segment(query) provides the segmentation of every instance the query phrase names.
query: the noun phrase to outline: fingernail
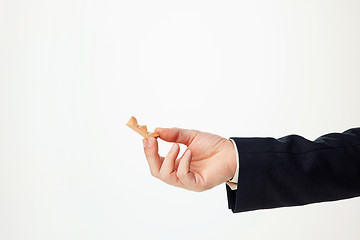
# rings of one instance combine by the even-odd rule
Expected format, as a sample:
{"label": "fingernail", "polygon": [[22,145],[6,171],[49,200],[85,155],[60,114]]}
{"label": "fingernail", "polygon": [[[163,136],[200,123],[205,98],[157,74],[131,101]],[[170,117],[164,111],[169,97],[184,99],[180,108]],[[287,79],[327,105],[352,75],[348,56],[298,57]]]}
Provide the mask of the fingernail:
{"label": "fingernail", "polygon": [[146,148],[147,146],[147,139],[143,139],[143,147]]}
{"label": "fingernail", "polygon": [[147,148],[151,148],[151,147],[153,143],[151,142],[153,142],[153,138],[152,137],[148,139],[147,140]]}

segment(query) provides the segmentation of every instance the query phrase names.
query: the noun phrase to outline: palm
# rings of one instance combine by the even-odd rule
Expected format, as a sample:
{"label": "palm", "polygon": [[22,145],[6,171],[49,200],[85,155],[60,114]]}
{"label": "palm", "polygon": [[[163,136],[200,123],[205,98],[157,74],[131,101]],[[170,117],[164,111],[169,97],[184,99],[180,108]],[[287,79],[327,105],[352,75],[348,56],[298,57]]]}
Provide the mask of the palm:
{"label": "palm", "polygon": [[212,179],[216,176],[223,176],[224,170],[224,162],[222,158],[224,151],[226,147],[227,140],[219,136],[208,133],[203,133],[201,132],[191,143],[188,148],[192,153],[192,158],[190,166],[190,171],[202,177],[205,181],[209,181],[215,184],[220,181],[223,182],[222,180],[226,181],[227,179],[219,178],[221,179]]}

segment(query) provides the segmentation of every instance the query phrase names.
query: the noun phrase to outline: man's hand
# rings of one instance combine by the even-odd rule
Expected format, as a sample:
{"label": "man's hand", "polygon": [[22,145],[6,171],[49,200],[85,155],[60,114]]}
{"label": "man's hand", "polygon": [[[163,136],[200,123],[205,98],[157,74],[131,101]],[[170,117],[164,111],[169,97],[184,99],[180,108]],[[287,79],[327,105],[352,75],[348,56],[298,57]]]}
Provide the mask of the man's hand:
{"label": "man's hand", "polygon": [[[150,169],[152,175],[169,184],[175,186],[198,192],[210,189],[232,178],[235,173],[236,167],[236,155],[233,143],[229,140],[213,134],[201,132],[196,130],[191,130],[175,128],[158,128],[154,130],[160,135],[160,139],[169,142],[175,142],[166,157],[161,157],[158,152],[158,143],[156,138],[143,139],[144,150]],[[182,157],[178,158],[180,147],[177,143],[184,144],[188,147]]]}

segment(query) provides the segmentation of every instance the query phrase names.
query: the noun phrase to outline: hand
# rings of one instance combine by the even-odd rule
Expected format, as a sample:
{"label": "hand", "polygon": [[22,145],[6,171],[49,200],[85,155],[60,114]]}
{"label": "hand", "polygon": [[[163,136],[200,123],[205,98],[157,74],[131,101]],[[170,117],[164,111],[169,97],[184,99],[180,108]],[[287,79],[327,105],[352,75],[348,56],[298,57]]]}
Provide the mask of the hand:
{"label": "hand", "polygon": [[[175,128],[158,128],[154,130],[160,135],[159,138],[165,141],[174,143],[166,157],[161,157],[158,153],[158,143],[156,138],[143,139],[144,150],[150,169],[152,175],[169,184],[175,186],[198,192],[210,189],[232,178],[236,170],[236,155],[233,143],[229,140],[216,135],[195,130],[191,130]],[[178,143],[185,144],[187,148],[182,157],[178,158],[180,147]]]}

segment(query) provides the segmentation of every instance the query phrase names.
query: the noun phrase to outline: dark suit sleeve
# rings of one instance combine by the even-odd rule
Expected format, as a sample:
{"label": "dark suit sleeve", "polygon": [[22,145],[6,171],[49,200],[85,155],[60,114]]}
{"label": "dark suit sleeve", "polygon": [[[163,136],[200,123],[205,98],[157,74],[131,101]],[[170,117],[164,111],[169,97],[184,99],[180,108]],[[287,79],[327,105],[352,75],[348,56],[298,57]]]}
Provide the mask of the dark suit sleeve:
{"label": "dark suit sleeve", "polygon": [[278,139],[270,138],[232,138],[236,144],[239,156],[239,174],[237,190],[232,190],[226,185],[229,208],[234,212],[241,212],[260,209],[266,209],[279,207],[303,205],[318,202],[338,200],[360,196],[360,128],[354,128],[342,133],[333,133],[322,136],[314,141],[310,141],[300,136],[292,135]]}

